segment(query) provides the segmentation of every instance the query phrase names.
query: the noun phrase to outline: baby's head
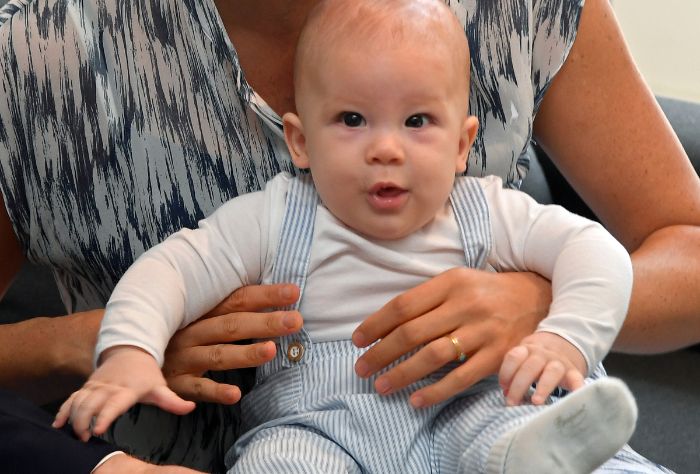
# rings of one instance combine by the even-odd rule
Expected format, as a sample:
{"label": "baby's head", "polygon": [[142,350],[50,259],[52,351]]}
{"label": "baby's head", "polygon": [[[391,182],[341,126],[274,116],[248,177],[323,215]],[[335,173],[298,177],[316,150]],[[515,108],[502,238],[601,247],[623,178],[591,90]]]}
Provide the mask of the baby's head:
{"label": "baby's head", "polygon": [[447,202],[456,174],[465,171],[467,156],[478,126],[476,118],[468,116],[469,70],[469,51],[464,31],[451,11],[439,0],[322,0],[311,13],[299,39],[295,68],[295,95],[297,114],[284,114],[285,135],[295,166],[309,168],[323,203],[343,223],[365,235],[379,239],[398,239],[426,225]]}

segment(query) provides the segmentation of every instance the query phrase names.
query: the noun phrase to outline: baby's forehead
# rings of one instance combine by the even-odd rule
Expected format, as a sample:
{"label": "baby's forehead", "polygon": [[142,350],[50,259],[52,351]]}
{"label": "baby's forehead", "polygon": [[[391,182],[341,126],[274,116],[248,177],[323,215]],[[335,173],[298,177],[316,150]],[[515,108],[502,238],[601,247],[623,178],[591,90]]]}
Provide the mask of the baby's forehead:
{"label": "baby's forehead", "polygon": [[[302,108],[309,92],[318,91],[327,80],[329,71],[337,71],[342,68],[338,61],[355,64],[350,58],[365,57],[361,69],[351,73],[356,78],[361,77],[363,70],[375,70],[374,66],[385,67],[384,58],[406,57],[407,52],[414,58],[413,65],[419,67],[425,66],[441,77],[449,88],[468,95],[470,76],[469,48],[464,30],[452,11],[440,0],[323,0],[312,12],[298,42],[294,71],[295,95],[298,110]],[[394,68],[404,63],[390,62]]]}
{"label": "baby's forehead", "polygon": [[299,42],[297,54],[301,56],[310,55],[314,56],[346,47],[358,47],[371,48],[380,51],[385,48],[430,46],[443,47],[455,52],[464,51],[462,58],[467,61],[468,48],[464,31],[451,10],[440,0],[322,0],[311,13],[304,28]]}

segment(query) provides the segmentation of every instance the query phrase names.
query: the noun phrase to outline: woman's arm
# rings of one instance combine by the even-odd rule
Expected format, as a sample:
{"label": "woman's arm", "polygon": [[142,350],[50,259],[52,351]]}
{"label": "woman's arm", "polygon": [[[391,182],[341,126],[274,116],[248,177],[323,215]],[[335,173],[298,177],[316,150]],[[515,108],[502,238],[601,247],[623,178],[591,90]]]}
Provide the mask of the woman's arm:
{"label": "woman's arm", "polygon": [[[101,311],[97,312],[93,311],[60,318],[35,318],[17,323],[0,325],[0,387],[8,388],[19,392],[38,403],[48,402],[66,394],[77,387],[89,373],[91,368],[91,352],[101,317]],[[0,296],[4,296],[24,261],[24,256],[15,235],[3,201],[0,196],[0,259],[3,263],[0,267]]]}
{"label": "woman's arm", "polygon": [[700,181],[673,131],[635,65],[627,48],[609,2],[605,0],[588,0],[582,14],[578,35],[568,59],[547,93],[535,122],[535,138],[603,223],[631,252],[635,274],[633,294],[628,316],[614,348],[631,352],[657,352],[676,349],[700,341],[700,235]]}

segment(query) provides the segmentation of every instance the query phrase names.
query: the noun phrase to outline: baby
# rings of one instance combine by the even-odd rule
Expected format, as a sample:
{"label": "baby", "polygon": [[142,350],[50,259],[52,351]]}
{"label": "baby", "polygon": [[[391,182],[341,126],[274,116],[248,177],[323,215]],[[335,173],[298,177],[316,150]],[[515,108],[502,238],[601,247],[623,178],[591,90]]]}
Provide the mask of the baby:
{"label": "baby", "polygon": [[[241,285],[292,281],[303,290],[297,307],[306,321],[301,332],[278,339],[276,358],[258,369],[256,387],[241,400],[244,432],[226,456],[230,472],[592,472],[626,443],[634,428],[637,410],[628,389],[618,380],[600,379],[584,386],[584,378],[608,352],[624,319],[631,291],[631,264],[626,251],[598,225],[553,206],[541,206],[519,191],[505,190],[497,178],[462,177],[479,122],[468,114],[469,52],[465,35],[451,11],[439,0],[324,0],[313,10],[299,40],[295,69],[296,113],[284,114],[284,135],[294,164],[311,174],[278,175],[262,191],[232,199],[193,230],[184,229],[145,253],[120,280],[107,306],[96,351],[97,368],[84,387],[66,401],[57,414],[55,427],[70,421],[80,438],[103,434],[113,420],[139,401],[182,415],[195,407],[169,390],[160,370],[166,345],[174,332],[197,319]],[[353,346],[350,336],[361,321],[395,296],[446,270],[463,266],[500,271],[534,271],[552,280],[553,300],[548,317],[505,360],[499,372],[504,390],[521,393],[535,383],[531,404],[508,405],[497,380],[490,377],[445,403],[415,409],[408,401],[411,393],[440,379],[465,359],[460,340],[470,337],[446,317],[442,336],[421,349],[453,354],[455,361],[411,386],[384,396],[375,392],[374,377],[358,377],[352,366],[365,349]],[[544,404],[557,386],[575,391],[553,404]]]}

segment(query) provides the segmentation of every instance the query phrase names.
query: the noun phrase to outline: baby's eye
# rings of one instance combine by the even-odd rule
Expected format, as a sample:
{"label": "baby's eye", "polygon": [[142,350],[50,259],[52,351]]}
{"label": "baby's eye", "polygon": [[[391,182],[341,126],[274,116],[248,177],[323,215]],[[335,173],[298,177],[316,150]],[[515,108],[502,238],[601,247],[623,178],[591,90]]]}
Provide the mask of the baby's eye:
{"label": "baby's eye", "polygon": [[340,117],[344,125],[348,127],[359,127],[365,124],[365,119],[361,114],[354,112],[343,112]]}
{"label": "baby's eye", "polygon": [[416,114],[407,118],[405,122],[405,126],[412,128],[421,128],[429,123],[429,117],[425,114]]}

